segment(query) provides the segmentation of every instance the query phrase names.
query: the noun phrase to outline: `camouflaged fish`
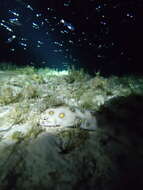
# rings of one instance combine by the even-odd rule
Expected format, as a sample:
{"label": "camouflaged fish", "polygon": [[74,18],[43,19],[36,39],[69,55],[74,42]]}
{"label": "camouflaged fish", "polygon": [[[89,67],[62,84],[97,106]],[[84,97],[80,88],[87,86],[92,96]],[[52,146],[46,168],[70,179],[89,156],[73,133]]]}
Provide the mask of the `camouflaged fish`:
{"label": "camouflaged fish", "polygon": [[40,125],[46,128],[49,127],[74,127],[78,126],[83,129],[92,130],[96,130],[97,124],[97,122],[95,116],[92,115],[90,111],[86,111],[82,112],[78,109],[75,109],[73,110],[66,106],[62,106],[60,107],[54,108],[50,108],[43,112],[41,115],[39,122]]}

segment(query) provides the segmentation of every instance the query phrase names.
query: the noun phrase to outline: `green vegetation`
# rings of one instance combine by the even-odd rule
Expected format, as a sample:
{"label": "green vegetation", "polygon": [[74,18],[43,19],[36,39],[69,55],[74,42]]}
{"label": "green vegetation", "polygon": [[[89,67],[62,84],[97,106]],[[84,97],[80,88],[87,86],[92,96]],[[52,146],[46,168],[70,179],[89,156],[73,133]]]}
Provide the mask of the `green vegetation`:
{"label": "green vegetation", "polygon": [[42,84],[44,83],[44,79],[42,75],[35,73],[30,75],[30,79],[34,81],[35,83]]}
{"label": "green vegetation", "polygon": [[20,67],[16,69],[16,72],[19,74],[32,75],[36,73],[37,71],[38,70],[34,67],[30,66],[25,66],[27,67]]}
{"label": "green vegetation", "polygon": [[24,134],[22,132],[18,131],[17,131],[13,133],[11,138],[16,141],[22,141],[24,138]]}
{"label": "green vegetation", "polygon": [[17,67],[14,63],[10,62],[9,63],[5,62],[1,62],[0,65],[0,70],[5,71],[6,70],[7,71],[11,71],[9,70],[13,71],[14,69],[14,72],[17,68]]}
{"label": "green vegetation", "polygon": [[82,82],[88,79],[89,77],[89,75],[85,73],[86,72],[82,69],[78,70],[77,71],[73,65],[70,69],[69,67],[68,74],[65,78],[68,83],[78,82]]}
{"label": "green vegetation", "polygon": [[73,129],[69,129],[59,132],[57,135],[58,139],[59,137],[59,142],[58,147],[59,147],[62,154],[64,154],[68,153],[73,150],[80,147],[80,145],[83,145],[88,138],[88,132],[80,129],[78,128],[73,128],[75,129],[71,128]]}
{"label": "green vegetation", "polygon": [[4,104],[4,105],[12,103],[16,101],[17,97],[15,96],[14,95],[13,89],[10,87],[6,87],[2,89],[1,87],[0,96],[0,104]]}
{"label": "green vegetation", "polygon": [[19,131],[14,132],[11,137],[11,138],[17,142],[25,141],[26,142],[30,140],[30,139],[37,138],[37,136],[41,133],[45,131],[45,130],[38,126],[34,127],[33,127],[25,134]]}
{"label": "green vegetation", "polygon": [[14,125],[22,123],[25,123],[27,120],[28,115],[30,107],[29,106],[27,103],[23,104],[18,103],[17,105],[16,103],[15,107],[14,105],[12,111],[9,113],[8,118],[12,123]]}
{"label": "green vegetation", "polygon": [[40,96],[40,92],[38,88],[36,88],[38,87],[33,85],[30,85],[26,86],[17,91],[17,89],[16,91],[13,87],[7,86],[9,87],[1,87],[0,90],[1,90],[0,93],[0,103],[1,105],[5,105],[13,103],[20,102],[26,99],[30,99],[39,97]]}
{"label": "green vegetation", "polygon": [[[0,72],[0,155],[1,153],[0,173],[1,183],[5,189],[11,188],[16,189],[21,189],[21,183],[26,180],[24,189],[34,189],[42,187],[42,183],[54,182],[54,187],[48,187],[52,189],[55,188],[60,189],[60,185],[55,187],[55,182],[60,183],[62,178],[62,183],[67,182],[69,186],[69,181],[74,187],[73,189],[80,189],[82,182],[84,187],[94,187],[90,184],[96,184],[97,189],[106,189],[107,185],[114,181],[120,183],[120,176],[128,176],[133,170],[137,174],[141,170],[138,176],[142,176],[142,170],[143,166],[141,165],[143,156],[142,145],[142,140],[143,132],[142,125],[143,121],[142,117],[143,109],[143,78],[138,76],[127,76],[121,77],[113,76],[106,78],[97,73],[92,77],[85,73],[83,69],[77,70],[73,67],[66,72],[55,71],[48,68],[39,70],[32,67],[18,68],[4,64]],[[85,110],[89,110],[97,118],[97,129],[93,131],[84,130],[79,127],[84,118],[76,118],[79,122],[74,128],[52,127],[51,128],[40,126],[39,121],[43,112],[48,108],[61,106],[66,104],[73,111],[80,109],[83,114]],[[78,175],[79,188],[75,183]],[[31,188],[27,187],[27,184],[32,186]],[[117,188],[107,188],[111,190]],[[122,170],[120,174],[119,167]],[[13,186],[13,178],[15,183]]]}
{"label": "green vegetation", "polygon": [[27,85],[29,86],[25,86],[21,91],[21,98],[24,99],[38,98],[40,96],[40,92],[38,88],[36,87],[38,86],[31,85]]}
{"label": "green vegetation", "polygon": [[[100,107],[105,104],[112,99],[119,97],[126,97],[130,95],[143,95],[143,78],[136,76],[126,76],[122,77],[112,76],[108,78],[104,78],[98,71],[93,78],[83,71],[83,69],[77,70],[72,66],[68,71],[61,72],[56,70],[55,71],[48,68],[38,70],[33,67],[29,67],[17,68],[11,64],[10,65],[2,63],[1,66],[2,73],[0,80],[0,108],[5,105],[13,107],[8,119],[12,121],[13,124],[19,124],[24,123],[28,121],[33,126],[37,126],[37,119],[40,115],[40,113],[51,107],[56,107],[62,105],[76,106],[82,110],[87,110],[85,109],[96,111],[100,110]],[[35,114],[31,114],[33,109]]]}
{"label": "green vegetation", "polygon": [[43,105],[43,109],[41,111],[48,109],[47,108],[59,106],[64,105],[66,104],[61,100],[58,100],[55,95],[55,94],[52,95],[48,95],[43,98],[41,104]]}

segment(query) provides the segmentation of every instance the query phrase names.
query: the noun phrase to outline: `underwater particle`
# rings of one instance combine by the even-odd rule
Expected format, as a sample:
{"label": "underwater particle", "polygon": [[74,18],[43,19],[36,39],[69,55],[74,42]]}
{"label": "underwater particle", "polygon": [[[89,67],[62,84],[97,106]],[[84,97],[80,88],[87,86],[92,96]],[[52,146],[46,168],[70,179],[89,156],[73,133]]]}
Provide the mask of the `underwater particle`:
{"label": "underwater particle", "polygon": [[53,11],[55,10],[51,8],[47,8],[47,10],[52,12]]}
{"label": "underwater particle", "polygon": [[54,113],[54,111],[49,111],[49,115],[53,115]]}
{"label": "underwater particle", "polygon": [[37,17],[41,17],[43,15],[41,13],[37,13],[36,16]]}
{"label": "underwater particle", "polygon": [[71,40],[69,40],[69,43],[73,44],[74,42]]}
{"label": "underwater particle", "polygon": [[64,45],[56,41],[52,43],[61,47]]}
{"label": "underwater particle", "polygon": [[10,18],[9,20],[10,24],[17,25],[15,26],[20,26],[23,25],[19,22],[18,18]]}
{"label": "underwater particle", "polygon": [[104,58],[104,56],[100,54],[97,54],[96,58],[97,57],[99,59]]}
{"label": "underwater particle", "polygon": [[73,57],[73,62],[76,62],[78,60],[74,58]]}
{"label": "underwater particle", "polygon": [[96,11],[100,11],[102,7],[100,6],[102,5],[97,5],[96,7]]}
{"label": "underwater particle", "polygon": [[64,118],[65,116],[65,114],[64,113],[60,113],[59,116],[60,118]]}
{"label": "underwater particle", "polygon": [[28,47],[28,39],[22,37],[20,41],[19,40],[18,44],[25,49]]}
{"label": "underwater particle", "polygon": [[46,61],[42,61],[42,64],[46,64],[48,62]]}
{"label": "underwater particle", "polygon": [[0,26],[4,26],[3,27],[10,32],[13,32],[13,30],[9,27],[6,25],[2,23],[0,23]]}
{"label": "underwater particle", "polygon": [[26,8],[31,9],[29,10],[33,11],[33,8],[28,4]]}
{"label": "underwater particle", "polygon": [[42,28],[44,26],[44,22],[42,20],[41,25]]}
{"label": "underwater particle", "polygon": [[11,48],[10,51],[14,52],[16,50],[13,48]]}
{"label": "underwater particle", "polygon": [[134,18],[134,14],[132,12],[128,12],[127,14],[126,12],[126,16],[130,18]]}
{"label": "underwater particle", "polygon": [[99,44],[97,48],[100,49],[102,48],[102,44]]}
{"label": "underwater particle", "polygon": [[48,19],[47,18],[43,19],[45,20],[45,22],[49,24],[50,23]]}
{"label": "underwater particle", "polygon": [[55,29],[56,28],[51,28],[51,31],[54,31]]}
{"label": "underwater particle", "polygon": [[68,3],[64,3],[64,6],[67,7],[70,5]]}
{"label": "underwater particle", "polygon": [[20,45],[24,47],[27,47],[27,44],[21,42]]}
{"label": "underwater particle", "polygon": [[39,25],[33,22],[32,25],[33,28],[36,29],[40,29]]}
{"label": "underwater particle", "polygon": [[100,24],[105,26],[106,25],[108,24],[104,21],[100,21]]}
{"label": "underwater particle", "polygon": [[52,18],[56,20],[58,18],[56,16],[52,17]]}
{"label": "underwater particle", "polygon": [[42,47],[40,46],[44,44],[45,43],[39,40],[37,42],[37,46],[35,47]]}
{"label": "underwater particle", "polygon": [[131,21],[131,22],[134,21],[135,21],[135,13],[131,10],[129,10],[122,13],[123,18],[122,22],[125,23],[127,23]]}
{"label": "underwater particle", "polygon": [[16,37],[17,36],[13,35],[11,37],[7,39],[6,43],[11,43]]}
{"label": "underwater particle", "polygon": [[67,27],[69,30],[74,31],[76,29],[70,24],[68,24]]}
{"label": "underwater particle", "polygon": [[75,29],[75,28],[72,24],[68,22],[63,19],[61,19],[60,22],[61,23],[67,28],[72,31],[76,30]]}
{"label": "underwater particle", "polygon": [[71,4],[71,0],[66,0],[66,2],[64,2],[64,6],[67,7],[69,7]]}
{"label": "underwater particle", "polygon": [[13,14],[13,15],[18,17],[19,15],[19,13],[14,12],[16,11],[9,10],[9,13]]}
{"label": "underwater particle", "polygon": [[56,53],[59,51],[56,49],[54,50],[52,51]]}
{"label": "underwater particle", "polygon": [[60,33],[63,34],[64,34],[64,31],[61,30]]}
{"label": "underwater particle", "polygon": [[29,39],[23,38],[20,39],[23,41],[27,41]]}
{"label": "underwater particle", "polygon": [[66,30],[62,31],[67,34],[70,33]]}

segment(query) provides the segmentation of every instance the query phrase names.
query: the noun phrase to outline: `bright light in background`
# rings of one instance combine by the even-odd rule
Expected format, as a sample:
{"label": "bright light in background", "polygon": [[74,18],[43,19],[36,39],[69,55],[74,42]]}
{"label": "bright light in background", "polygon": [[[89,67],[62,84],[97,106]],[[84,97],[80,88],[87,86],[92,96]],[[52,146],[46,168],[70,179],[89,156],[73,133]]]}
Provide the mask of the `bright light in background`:
{"label": "bright light in background", "polygon": [[64,76],[65,74],[65,76],[69,74],[69,71],[67,70],[57,71],[59,70],[48,69],[44,68],[46,69],[39,69],[38,72],[42,74],[43,72],[44,75],[51,76]]}

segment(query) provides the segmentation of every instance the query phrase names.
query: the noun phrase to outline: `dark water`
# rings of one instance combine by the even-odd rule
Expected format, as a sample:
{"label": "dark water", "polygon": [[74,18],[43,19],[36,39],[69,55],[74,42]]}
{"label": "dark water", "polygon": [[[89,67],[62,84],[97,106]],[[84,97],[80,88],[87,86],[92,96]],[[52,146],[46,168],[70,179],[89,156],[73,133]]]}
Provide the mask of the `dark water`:
{"label": "dark water", "polygon": [[142,27],[143,13],[143,2],[140,0],[133,0],[119,1],[108,0],[100,2],[93,0],[82,1],[82,0],[75,1],[71,0],[42,0],[38,1],[0,0],[0,61],[10,61],[20,65],[33,65],[37,67],[43,67],[47,66],[52,68],[65,69],[72,65],[76,67],[83,67],[91,72],[100,70],[103,74],[143,73],[142,66],[143,59],[142,54],[142,49],[143,39],[142,35],[143,31]]}

